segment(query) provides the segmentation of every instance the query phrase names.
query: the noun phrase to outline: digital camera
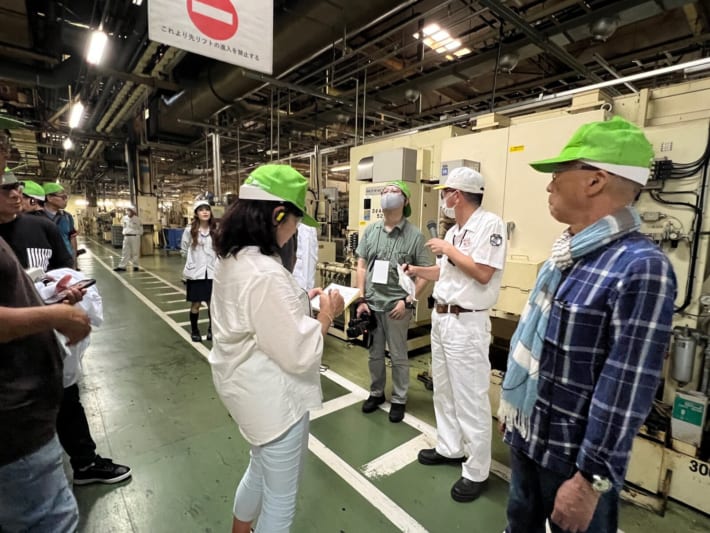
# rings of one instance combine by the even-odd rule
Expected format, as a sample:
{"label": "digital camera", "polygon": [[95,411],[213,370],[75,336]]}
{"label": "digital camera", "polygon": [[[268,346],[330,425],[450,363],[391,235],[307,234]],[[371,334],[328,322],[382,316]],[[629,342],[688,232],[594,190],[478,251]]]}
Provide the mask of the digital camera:
{"label": "digital camera", "polygon": [[359,318],[355,317],[350,319],[346,332],[348,338],[355,338],[368,333],[375,329],[376,325],[376,322],[373,316],[366,312],[363,312]]}

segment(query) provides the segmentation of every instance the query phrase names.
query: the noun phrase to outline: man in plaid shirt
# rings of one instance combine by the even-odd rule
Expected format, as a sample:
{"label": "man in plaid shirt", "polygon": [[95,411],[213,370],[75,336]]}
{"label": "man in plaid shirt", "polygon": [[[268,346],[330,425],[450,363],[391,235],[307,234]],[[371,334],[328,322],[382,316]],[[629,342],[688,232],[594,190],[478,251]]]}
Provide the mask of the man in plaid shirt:
{"label": "man in plaid shirt", "polygon": [[548,518],[554,532],[617,532],[618,496],[624,479],[633,439],[652,407],[670,338],[676,282],[669,260],[652,242],[638,232],[640,219],[631,205],[646,181],[653,149],[639,128],[617,117],[609,121],[582,125],[558,157],[530,164],[537,170],[553,174],[547,189],[551,214],[557,220],[569,225],[541,272],[512,341],[500,412],[506,442],[511,446],[512,475],[508,507],[508,533],[543,533]]}

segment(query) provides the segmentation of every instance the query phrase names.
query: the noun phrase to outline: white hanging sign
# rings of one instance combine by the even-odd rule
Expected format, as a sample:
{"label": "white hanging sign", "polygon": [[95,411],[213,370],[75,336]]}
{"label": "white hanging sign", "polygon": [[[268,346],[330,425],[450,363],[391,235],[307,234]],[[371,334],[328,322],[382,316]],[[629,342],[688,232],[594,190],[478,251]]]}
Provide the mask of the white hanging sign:
{"label": "white hanging sign", "polygon": [[272,74],[273,52],[273,0],[148,0],[149,39],[191,52],[267,74]]}

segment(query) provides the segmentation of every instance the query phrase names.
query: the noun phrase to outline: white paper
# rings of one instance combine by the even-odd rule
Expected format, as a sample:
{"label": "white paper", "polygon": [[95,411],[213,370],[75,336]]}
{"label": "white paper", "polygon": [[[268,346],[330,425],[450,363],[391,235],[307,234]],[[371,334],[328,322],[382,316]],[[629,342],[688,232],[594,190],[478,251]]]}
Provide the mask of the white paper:
{"label": "white paper", "polygon": [[417,301],[415,297],[415,284],[411,277],[404,272],[401,265],[397,265],[397,268],[399,280],[399,286],[408,293],[411,297],[413,301]]}
{"label": "white paper", "polygon": [[389,261],[381,260],[375,260],[373,267],[372,282],[380,284],[388,284],[388,275],[390,263]]}
{"label": "white paper", "polygon": [[[349,287],[336,284],[332,283],[324,289],[324,293],[336,288],[340,293],[344,300],[344,306],[347,307],[359,296],[360,292],[357,287]],[[319,311],[320,307],[319,303],[321,296],[317,295],[310,301],[312,310]]]}

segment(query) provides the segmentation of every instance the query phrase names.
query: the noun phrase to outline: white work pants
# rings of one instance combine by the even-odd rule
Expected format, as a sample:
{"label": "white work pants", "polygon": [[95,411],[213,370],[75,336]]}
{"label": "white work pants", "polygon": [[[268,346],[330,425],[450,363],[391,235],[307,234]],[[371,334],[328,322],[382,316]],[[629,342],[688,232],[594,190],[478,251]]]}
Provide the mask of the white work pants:
{"label": "white work pants", "polygon": [[129,262],[135,267],[139,267],[140,247],[140,235],[124,235],[123,239],[122,254],[121,260],[118,267],[125,268]]}
{"label": "white work pants", "polygon": [[432,376],[434,387],[434,404],[437,427],[437,453],[450,458],[468,456],[467,461],[462,466],[462,476],[473,481],[483,481],[488,479],[491,461],[492,418],[488,393],[490,382],[489,346],[490,342],[490,322],[487,311],[455,314],[440,314],[434,311],[432,317],[431,347],[432,351]]}

